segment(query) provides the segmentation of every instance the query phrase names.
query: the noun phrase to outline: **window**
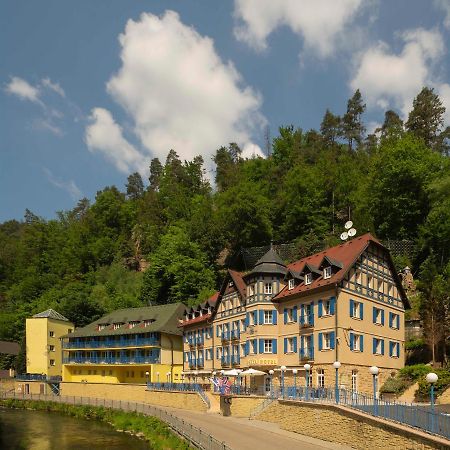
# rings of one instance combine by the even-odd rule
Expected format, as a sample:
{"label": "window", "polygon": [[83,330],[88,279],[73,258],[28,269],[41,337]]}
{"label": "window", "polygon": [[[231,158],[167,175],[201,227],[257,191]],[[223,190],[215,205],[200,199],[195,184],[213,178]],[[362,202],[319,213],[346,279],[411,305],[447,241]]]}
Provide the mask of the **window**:
{"label": "window", "polygon": [[251,342],[251,352],[252,354],[256,354],[257,352],[257,340],[255,339],[254,338]]}
{"label": "window", "polygon": [[129,328],[133,328],[139,324],[139,321],[133,321],[129,322]]}
{"label": "window", "polygon": [[294,337],[289,337],[291,338],[287,338],[287,353],[292,353],[296,352],[294,341]]}
{"label": "window", "polygon": [[68,329],[68,334],[72,333],[74,331],[72,329]]}
{"label": "window", "polygon": [[359,319],[363,320],[363,306],[362,302],[358,302],[353,300],[354,299],[350,299],[350,317]]}
{"label": "window", "polygon": [[55,351],[55,346],[54,345],[50,345],[49,348],[50,351],[53,352]]}
{"label": "window", "polygon": [[106,328],[107,325],[105,324],[99,324],[98,327],[98,331],[100,331]]}
{"label": "window", "polygon": [[50,359],[50,366],[55,366],[55,360],[54,359]]}
{"label": "window", "polygon": [[373,353],[379,355],[383,355],[384,353],[384,340],[382,339],[377,338],[373,338]]}
{"label": "window", "polygon": [[357,271],[359,272],[356,272],[356,274],[355,278],[356,284],[360,284],[359,285],[361,284],[361,279],[362,277],[361,272]]}
{"label": "window", "polygon": [[248,294],[249,296],[253,296],[254,294],[254,285],[252,284],[251,283],[248,287]]}
{"label": "window", "polygon": [[352,351],[363,352],[363,335],[358,334],[350,333],[350,348]]}
{"label": "window", "polygon": [[113,325],[113,329],[116,330],[120,328],[122,324],[120,323],[114,323]]}
{"label": "window", "polygon": [[332,272],[332,268],[330,267],[326,267],[325,269],[324,267],[324,271],[323,278],[326,279],[331,278]]}
{"label": "window", "polygon": [[367,277],[367,286],[369,289],[373,289],[373,277],[369,275]]}
{"label": "window", "polygon": [[291,308],[287,308],[286,311],[286,322],[289,323],[294,321],[293,309]]}
{"label": "window", "polygon": [[272,294],[272,283],[264,283],[264,293],[267,294]]}
{"label": "window", "polygon": [[324,369],[318,369],[317,374],[317,384],[319,388],[324,388],[325,386],[325,378]]}
{"label": "window", "polygon": [[331,301],[329,300],[325,300],[323,303],[323,315],[331,315]]}
{"label": "window", "polygon": [[272,316],[273,318],[272,311],[264,311],[264,324],[271,324],[273,323]]}
{"label": "window", "polygon": [[245,319],[241,319],[240,322],[240,329],[241,331],[245,331],[246,327],[246,323]]}
{"label": "window", "polygon": [[246,356],[246,345],[244,342],[242,345],[241,343],[240,350],[240,355],[242,356]]}
{"label": "window", "polygon": [[384,310],[374,307],[373,310],[373,323],[379,325],[384,325]]}
{"label": "window", "polygon": [[272,344],[272,340],[270,339],[265,339],[264,342],[264,353],[272,353],[273,348]]}
{"label": "window", "polygon": [[393,285],[389,283],[388,286],[388,296],[391,297],[392,297],[394,292]]}
{"label": "window", "polygon": [[312,283],[312,273],[307,273],[305,276],[305,284],[308,285]]}
{"label": "window", "polygon": [[390,328],[397,329],[401,328],[400,327],[400,316],[397,314],[390,312],[389,315],[389,324]]}
{"label": "window", "polygon": [[233,287],[233,281],[230,281],[228,284],[229,287]]}
{"label": "window", "polygon": [[330,333],[324,333],[323,336],[324,337],[323,342],[324,346],[322,347],[325,349],[331,349],[331,338]]}
{"label": "window", "polygon": [[357,388],[358,374],[357,370],[352,370],[351,377],[351,386],[352,392],[357,392]]}
{"label": "window", "polygon": [[289,279],[288,284],[288,289],[291,290],[295,287],[295,280],[293,279]]}
{"label": "window", "polygon": [[109,370],[109,375],[112,376],[113,372],[112,370]]}
{"label": "window", "polygon": [[49,331],[49,337],[54,337],[54,331]]}
{"label": "window", "polygon": [[395,342],[389,342],[389,356],[394,358],[398,358],[399,356],[400,350],[399,346],[400,347],[399,343]]}
{"label": "window", "polygon": [[377,288],[379,292],[382,292],[383,290],[383,281],[380,277],[377,282]]}

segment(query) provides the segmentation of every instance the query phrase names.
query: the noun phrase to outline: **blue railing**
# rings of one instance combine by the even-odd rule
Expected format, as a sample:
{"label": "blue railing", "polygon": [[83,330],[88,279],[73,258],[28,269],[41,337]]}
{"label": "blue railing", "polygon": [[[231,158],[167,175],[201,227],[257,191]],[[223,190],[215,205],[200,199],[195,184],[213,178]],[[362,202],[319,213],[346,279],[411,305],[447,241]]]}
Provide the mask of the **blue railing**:
{"label": "blue railing", "polygon": [[203,336],[197,336],[195,339],[196,346],[197,345],[202,345],[204,344],[204,340]]}
{"label": "blue railing", "polygon": [[63,342],[63,348],[66,349],[91,348],[106,348],[127,347],[148,346],[153,345],[157,346],[160,345],[159,339],[153,338],[136,338],[134,339],[119,339],[97,340],[72,340],[68,342]]}
{"label": "blue railing", "polygon": [[229,331],[222,331],[221,339],[224,341],[229,341],[231,336],[231,332]]}
{"label": "blue railing", "polygon": [[63,358],[63,364],[70,364],[74,363],[79,364],[141,364],[156,364],[160,362],[159,358],[149,357],[144,356],[116,357],[75,357],[71,357]]}
{"label": "blue railing", "polygon": [[221,359],[221,364],[224,365],[229,365],[230,363],[230,356],[222,356]]}
{"label": "blue railing", "polygon": [[314,360],[314,347],[311,346],[306,349],[304,348],[300,348],[299,354],[300,360]]}
{"label": "blue railing", "polygon": [[17,380],[30,381],[56,381],[54,382],[62,381],[62,377],[60,376],[50,376],[43,374],[18,374],[16,377]]}
{"label": "blue railing", "polygon": [[240,337],[240,331],[239,329],[235,329],[231,331],[231,337],[232,341],[234,339],[239,339]]}
{"label": "blue railing", "polygon": [[235,365],[240,364],[240,356],[236,355],[232,355],[231,358],[231,364]]}
{"label": "blue railing", "polygon": [[147,390],[154,390],[175,391],[198,392],[203,392],[200,384],[194,383],[163,383],[147,382]]}

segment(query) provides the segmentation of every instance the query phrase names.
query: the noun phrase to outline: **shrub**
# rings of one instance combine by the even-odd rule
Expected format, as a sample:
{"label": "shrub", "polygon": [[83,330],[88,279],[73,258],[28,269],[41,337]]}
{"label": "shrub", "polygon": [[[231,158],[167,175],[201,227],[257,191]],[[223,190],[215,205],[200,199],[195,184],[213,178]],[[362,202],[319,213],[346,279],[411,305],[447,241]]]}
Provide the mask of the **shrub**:
{"label": "shrub", "polygon": [[[436,397],[440,396],[446,389],[450,387],[450,371],[447,369],[439,369],[433,370],[430,366],[427,373],[432,371],[438,375],[438,380],[435,384],[434,392]],[[416,393],[416,399],[420,401],[430,401],[430,384],[426,380],[426,374],[419,380],[419,387]]]}
{"label": "shrub", "polygon": [[424,364],[415,364],[417,365],[406,366],[399,371],[399,376],[404,379],[409,380],[412,382],[415,382],[424,376],[431,371],[431,366]]}
{"label": "shrub", "polygon": [[383,385],[380,390],[381,393],[385,393],[400,394],[404,392],[410,385],[408,381],[401,378],[396,377],[392,377],[388,379],[387,379]]}

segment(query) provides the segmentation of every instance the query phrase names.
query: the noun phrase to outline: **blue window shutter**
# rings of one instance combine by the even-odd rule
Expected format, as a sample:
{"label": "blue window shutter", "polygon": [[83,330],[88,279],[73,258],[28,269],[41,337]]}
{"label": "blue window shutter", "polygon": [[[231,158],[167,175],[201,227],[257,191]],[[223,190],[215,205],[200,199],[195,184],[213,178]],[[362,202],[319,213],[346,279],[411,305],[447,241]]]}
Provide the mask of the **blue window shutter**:
{"label": "blue window shutter", "polygon": [[284,352],[286,355],[287,351],[287,338],[284,338]]}
{"label": "blue window shutter", "polygon": [[277,354],[277,339],[273,339],[272,342],[272,352],[273,354]]}
{"label": "blue window shutter", "polygon": [[304,356],[304,338],[306,337],[302,336],[300,338],[300,344],[299,353],[301,357]]}
{"label": "blue window shutter", "polygon": [[318,316],[319,318],[322,317],[323,313],[323,301],[321,300],[319,300],[318,305]]}
{"label": "blue window shutter", "polygon": [[257,312],[256,310],[252,312],[253,316],[253,321],[254,325],[257,325],[258,324],[257,317]]}
{"label": "blue window shutter", "polygon": [[363,352],[364,350],[364,336],[362,335],[360,335],[360,352]]}
{"label": "blue window shutter", "polygon": [[400,344],[398,343],[396,344],[397,348],[397,357],[400,357]]}
{"label": "blue window shutter", "polygon": [[376,338],[373,338],[373,354],[376,354]]}
{"label": "blue window shutter", "polygon": [[319,346],[319,350],[322,350],[323,346],[323,333],[319,333],[318,335],[319,343],[318,341]]}
{"label": "blue window shutter", "polygon": [[364,317],[363,312],[363,307],[364,305],[361,301],[360,306],[360,319],[363,320],[363,315]]}
{"label": "blue window shutter", "polygon": [[389,356],[392,357],[393,355],[393,345],[394,343],[390,341],[389,342]]}
{"label": "blue window shutter", "polygon": [[389,312],[389,327],[392,328],[393,326],[393,313],[391,312]]}
{"label": "blue window shutter", "polygon": [[397,328],[400,329],[400,315],[398,315],[396,316]]}
{"label": "blue window shutter", "polygon": [[314,302],[311,302],[310,305],[310,310],[309,323],[312,325],[314,325]]}
{"label": "blue window shutter", "polygon": [[381,342],[381,354],[384,355],[384,339],[382,339]]}
{"label": "blue window shutter", "polygon": [[384,327],[384,321],[385,323],[384,319],[384,315],[385,311],[383,310],[381,310],[381,323]]}
{"label": "blue window shutter", "polygon": [[276,310],[273,310],[272,313],[272,322],[275,326],[277,323],[277,315],[278,315]]}
{"label": "blue window shutter", "polygon": [[354,350],[354,334],[352,333],[350,333],[350,349],[353,350]]}
{"label": "blue window shutter", "polygon": [[330,314],[333,315],[335,314],[336,300],[336,298],[335,297],[331,297],[330,300]]}
{"label": "blue window shutter", "polygon": [[219,327],[220,326],[216,325],[216,337],[219,337]]}
{"label": "blue window shutter", "polygon": [[352,317],[354,316],[354,300],[352,299],[350,299],[350,308],[349,312],[351,318]]}
{"label": "blue window shutter", "polygon": [[305,305],[302,304],[300,307],[300,324],[304,324],[305,322]]}
{"label": "blue window shutter", "polygon": [[287,308],[284,308],[284,324],[287,324],[288,318]]}
{"label": "blue window shutter", "polygon": [[335,331],[331,331],[333,332],[330,332],[330,348],[333,349],[335,348]]}
{"label": "blue window shutter", "polygon": [[296,353],[297,351],[297,339],[296,335],[293,339],[293,352]]}
{"label": "blue window shutter", "polygon": [[259,339],[259,353],[262,353],[260,354],[264,353],[264,339]]}
{"label": "blue window shutter", "polygon": [[264,324],[264,310],[259,310],[259,319],[258,324],[260,325]]}
{"label": "blue window shutter", "polygon": [[248,327],[250,323],[250,313],[247,312],[246,315],[245,322],[245,326]]}
{"label": "blue window shutter", "polygon": [[294,322],[297,322],[297,316],[298,310],[297,306],[294,306],[292,312],[292,317]]}
{"label": "blue window shutter", "polygon": [[377,309],[378,308],[373,307],[373,323],[376,323]]}
{"label": "blue window shutter", "polygon": [[244,348],[244,353],[246,357],[249,353],[249,341],[246,341]]}

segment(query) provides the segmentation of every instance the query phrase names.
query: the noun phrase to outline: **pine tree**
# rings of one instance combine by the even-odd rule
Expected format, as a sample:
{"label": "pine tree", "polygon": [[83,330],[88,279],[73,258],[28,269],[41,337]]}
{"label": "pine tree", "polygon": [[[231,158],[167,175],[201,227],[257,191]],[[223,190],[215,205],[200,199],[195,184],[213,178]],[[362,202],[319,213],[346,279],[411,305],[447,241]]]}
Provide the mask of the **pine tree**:
{"label": "pine tree", "polygon": [[375,131],[378,132],[382,132],[380,137],[382,142],[383,142],[387,139],[393,138],[396,139],[400,138],[404,132],[404,125],[402,120],[397,113],[391,110],[387,110],[385,114],[384,122],[382,126]]}
{"label": "pine tree", "polygon": [[339,131],[341,123],[341,118],[338,116],[332,113],[327,109],[320,126],[320,131],[324,140],[326,144],[331,145],[335,143],[337,138],[339,135]]}
{"label": "pine tree", "polygon": [[163,167],[159,159],[154,157],[151,161],[150,166],[149,186],[150,190],[157,192],[159,189],[160,182],[163,171]]}
{"label": "pine tree", "polygon": [[144,186],[141,175],[137,172],[129,175],[127,180],[126,189],[127,197],[134,200],[138,199],[142,197],[144,192]]}
{"label": "pine tree", "polygon": [[346,113],[343,117],[342,122],[341,134],[347,141],[350,150],[353,150],[355,141],[358,146],[361,145],[365,128],[361,120],[361,117],[365,110],[366,106],[363,102],[361,93],[358,88],[353,96],[348,100]]}

